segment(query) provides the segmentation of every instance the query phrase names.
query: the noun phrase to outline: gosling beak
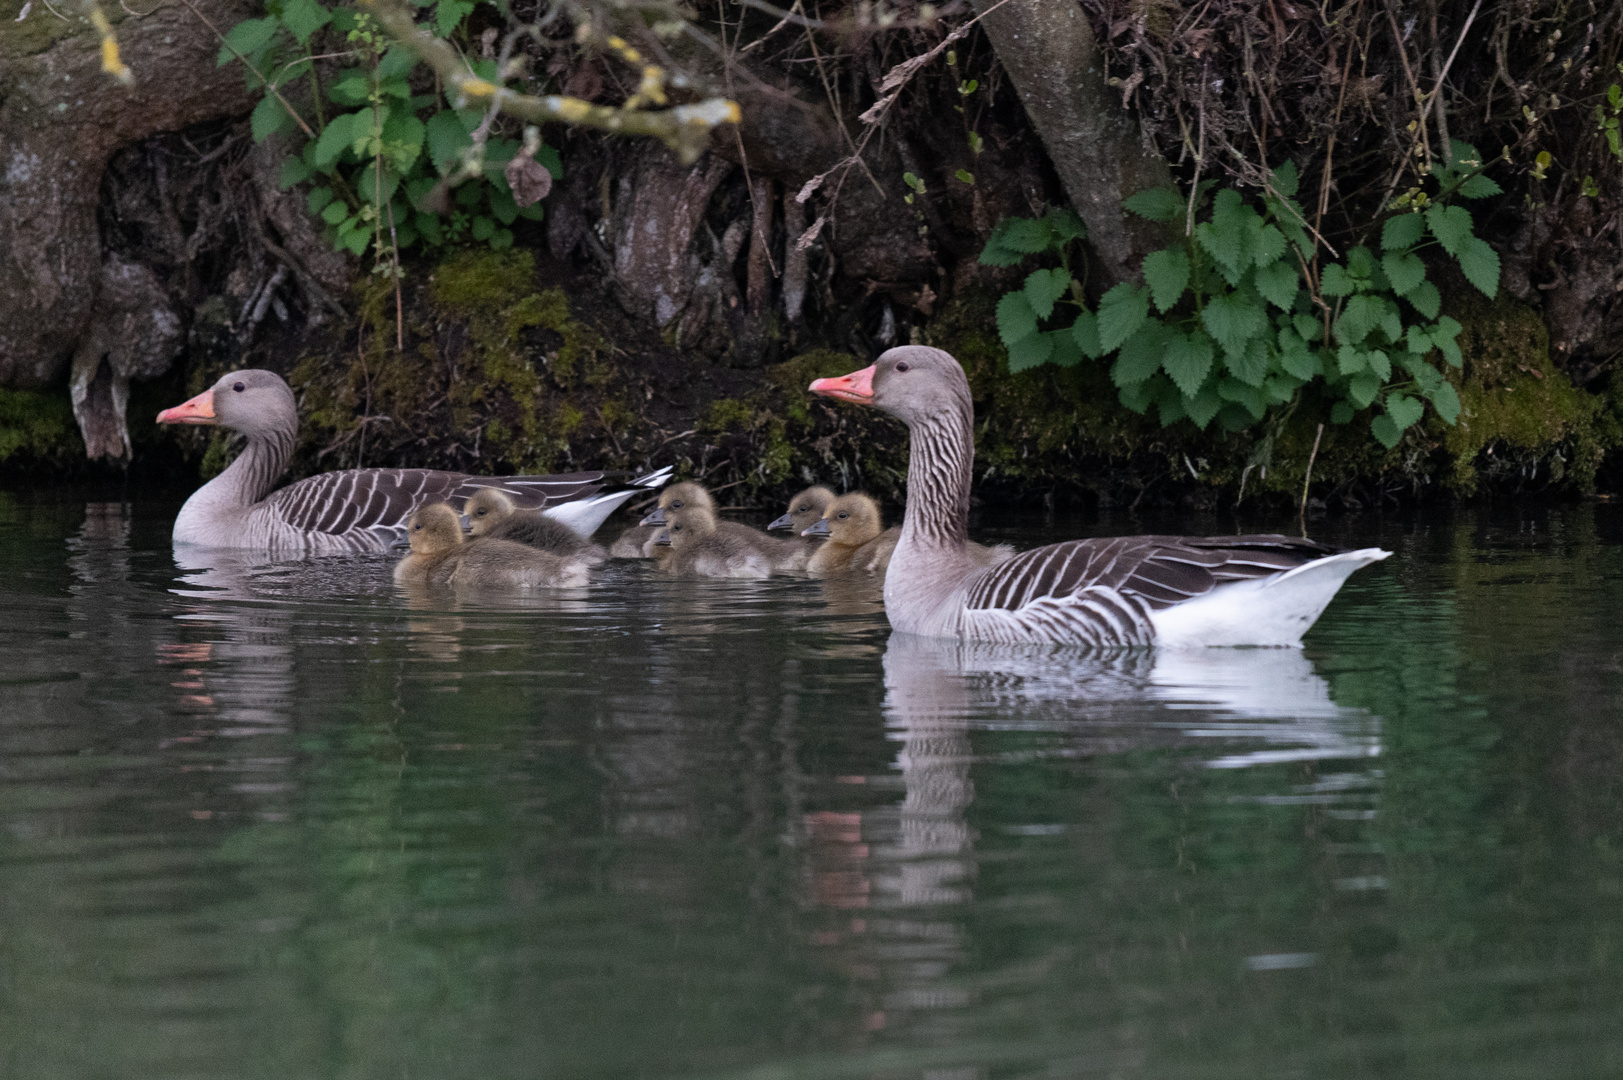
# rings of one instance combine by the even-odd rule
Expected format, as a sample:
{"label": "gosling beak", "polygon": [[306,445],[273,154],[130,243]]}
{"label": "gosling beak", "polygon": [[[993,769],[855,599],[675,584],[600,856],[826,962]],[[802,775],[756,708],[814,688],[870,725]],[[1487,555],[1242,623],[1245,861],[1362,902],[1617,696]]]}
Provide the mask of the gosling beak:
{"label": "gosling beak", "polygon": [[773,521],[767,526],[767,530],[791,529],[793,524],[790,513],[786,513]]}
{"label": "gosling beak", "polygon": [[410,551],[410,543],[408,537],[404,536],[400,536],[393,540],[389,547],[390,554],[398,554]]}
{"label": "gosling beak", "polygon": [[831,536],[827,519],[819,519],[801,533],[802,537],[825,538]]}
{"label": "gosling beak", "polygon": [[657,507],[643,518],[638,524],[642,526],[661,526],[667,524],[662,507]]}
{"label": "gosling beak", "polygon": [[660,532],[654,539],[654,543],[659,546],[671,546],[672,543],[670,531],[667,529]]}
{"label": "gosling beak", "polygon": [[872,383],[876,368],[872,365],[861,370],[835,378],[824,378],[813,381],[808,388],[810,392],[866,405],[873,404],[874,393]]}
{"label": "gosling beak", "polygon": [[157,415],[156,422],[161,424],[218,425],[218,420],[213,409],[214,392],[212,387],[180,405],[162,411]]}
{"label": "gosling beak", "polygon": [[464,533],[467,534],[472,532],[471,520],[467,514],[463,514],[459,516],[459,522]]}

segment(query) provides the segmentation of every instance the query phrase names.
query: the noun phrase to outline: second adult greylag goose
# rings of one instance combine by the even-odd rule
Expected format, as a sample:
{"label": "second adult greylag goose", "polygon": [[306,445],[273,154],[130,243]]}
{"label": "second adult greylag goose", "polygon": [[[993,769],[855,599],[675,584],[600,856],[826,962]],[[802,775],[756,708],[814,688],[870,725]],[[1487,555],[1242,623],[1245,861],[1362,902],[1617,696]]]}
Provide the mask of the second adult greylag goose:
{"label": "second adult greylag goose", "polygon": [[741,523],[720,520],[712,495],[702,485],[689,481],[671,485],[660,492],[658,507],[642,519],[642,525],[665,525],[670,512],[696,507],[708,512],[717,532],[754,547],[777,570],[803,570],[811,553],[810,545],[798,538],[782,539],[771,536]]}
{"label": "second adult greylag goose", "polygon": [[979,566],[965,550],[973,445],[973,407],[964,370],[950,354],[922,345],[888,349],[874,365],[846,376],[813,381],[811,392],[880,408],[906,423],[911,435],[907,502],[903,527],[884,585],[885,609],[895,630],[932,637],[1095,646],[1295,646],[1352,572],[1391,554],[1376,547],[1342,552],[1313,541],[1278,535],[1211,537],[1143,536],[1078,540],[1032,549],[991,568]]}
{"label": "second adult greylag goose", "polygon": [[542,510],[588,537],[612,511],[643,488],[661,486],[669,476],[669,469],[650,474],[619,490],[605,490],[605,473],[591,472],[545,476],[486,477],[429,469],[359,469],[319,474],[272,492],[293,454],[298,422],[296,402],[286,382],[270,371],[251,369],[228,373],[202,394],[157,415],[159,424],[219,425],[245,435],[247,444],[231,466],[190,496],[177,517],[172,537],[176,542],[221,548],[239,548],[310,554],[337,554],[385,551],[404,533],[406,520],[420,505],[447,500],[456,508],[481,487],[501,487],[520,508]]}
{"label": "second adult greylag goose", "polygon": [[517,509],[509,495],[499,489],[486,487],[476,491],[465,503],[463,516],[472,537],[508,540],[559,556],[576,556],[590,565],[601,564],[608,556],[601,546],[592,544],[569,526],[539,511]]}
{"label": "second adult greylag goose", "polygon": [[773,565],[769,558],[747,539],[721,529],[713,511],[701,504],[689,503],[683,507],[669,510],[665,515],[665,527],[655,543],[670,547],[671,555],[663,567],[673,573],[708,577],[760,579],[772,575]]}

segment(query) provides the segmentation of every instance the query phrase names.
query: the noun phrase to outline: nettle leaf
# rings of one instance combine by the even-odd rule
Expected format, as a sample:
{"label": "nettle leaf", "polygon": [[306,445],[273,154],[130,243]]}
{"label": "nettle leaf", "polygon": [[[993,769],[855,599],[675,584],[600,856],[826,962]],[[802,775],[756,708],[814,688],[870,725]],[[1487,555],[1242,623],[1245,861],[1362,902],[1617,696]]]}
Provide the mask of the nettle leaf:
{"label": "nettle leaf", "polygon": [[1407,251],[1389,251],[1381,260],[1382,267],[1394,293],[1399,296],[1406,296],[1416,288],[1425,278],[1426,270],[1423,262],[1419,257]]}
{"label": "nettle leaf", "polygon": [[335,225],[345,220],[349,215],[349,209],[346,203],[334,200],[327,203],[321,214],[322,218],[327,224]]}
{"label": "nettle leaf", "polygon": [[1268,377],[1262,388],[1263,396],[1265,400],[1272,404],[1284,404],[1290,402],[1302,382],[1290,376],[1281,374]]}
{"label": "nettle leaf", "polygon": [[1006,218],[995,226],[979,260],[984,265],[1003,266],[1014,266],[1027,255],[1039,253],[1047,250],[1053,237],[1047,221],[1012,217]]}
{"label": "nettle leaf", "polygon": [[314,174],[314,170],[300,156],[289,156],[281,165],[278,178],[278,189],[284,191],[308,179]]}
{"label": "nettle leaf", "polygon": [[442,175],[448,173],[451,166],[472,143],[469,135],[462,122],[455,113],[447,110],[438,112],[430,118],[425,126],[425,140],[431,160]]}
{"label": "nettle leaf", "polygon": [[1170,248],[1152,252],[1145,256],[1142,265],[1142,272],[1157,309],[1163,313],[1174,307],[1188,286],[1190,271],[1189,258],[1183,250],[1176,248]]}
{"label": "nettle leaf", "polygon": [[1427,394],[1438,414],[1447,424],[1454,425],[1457,421],[1462,408],[1456,389],[1444,380],[1440,385],[1428,390]]}
{"label": "nettle leaf", "polygon": [[1000,337],[1004,344],[1011,347],[1018,341],[1036,334],[1038,330],[1038,318],[1024,292],[1010,292],[1001,298],[996,309],[996,321]]}
{"label": "nettle leaf", "polygon": [[1186,216],[1187,205],[1183,197],[1171,188],[1161,187],[1138,192],[1124,200],[1123,205],[1135,214],[1152,221],[1170,222]]}
{"label": "nettle leaf", "polygon": [[1423,238],[1425,229],[1425,220],[1419,212],[1409,212],[1389,218],[1383,225],[1381,243],[1384,251],[1393,251],[1411,248]]}
{"label": "nettle leaf", "polygon": [[1280,333],[1280,362],[1283,369],[1294,378],[1306,381],[1323,374],[1322,366],[1317,355],[1298,334],[1287,330]]}
{"label": "nettle leaf", "polygon": [[1332,407],[1330,414],[1330,421],[1334,424],[1345,424],[1351,421],[1356,413],[1353,408],[1347,401],[1338,401]]}
{"label": "nettle leaf", "polygon": [[1293,198],[1297,193],[1299,185],[1298,171],[1293,161],[1287,160],[1277,169],[1272,172],[1270,181],[1274,189],[1286,198]]}
{"label": "nettle leaf", "polygon": [[1113,287],[1101,297],[1097,314],[1100,345],[1106,353],[1120,346],[1142,326],[1148,317],[1149,301],[1148,291],[1124,282]]}
{"label": "nettle leaf", "polygon": [[1430,392],[1445,381],[1441,373],[1421,357],[1407,351],[1400,354],[1395,358],[1401,367],[1412,375],[1423,391]]}
{"label": "nettle leaf", "polygon": [[1167,427],[1188,416],[1183,395],[1175,393],[1159,397],[1157,403],[1159,407],[1159,419],[1163,427]]}
{"label": "nettle leaf", "polygon": [[1070,329],[1065,329],[1043,333],[1053,344],[1053,351],[1049,361],[1057,366],[1066,368],[1078,366],[1083,356]]}
{"label": "nettle leaf", "polygon": [[291,125],[291,118],[286,109],[276,97],[267,94],[255,107],[251,116],[251,130],[253,141],[257,143],[261,142]]}
{"label": "nettle leaf", "polygon": [[1385,403],[1387,415],[1391,416],[1400,431],[1408,429],[1420,420],[1424,413],[1424,405],[1420,400],[1401,393],[1390,394]]}
{"label": "nettle leaf", "polygon": [[1356,283],[1341,264],[1331,263],[1325,267],[1321,275],[1320,290],[1323,295],[1329,297],[1339,297],[1351,295],[1356,290]]}
{"label": "nettle leaf", "polygon": [[1201,312],[1201,320],[1206,329],[1223,348],[1226,354],[1236,355],[1243,354],[1249,342],[1267,332],[1268,323],[1264,310],[1245,294],[1236,292],[1225,295],[1221,294],[1212,297]]}
{"label": "nettle leaf", "polygon": [[1187,415],[1199,428],[1204,429],[1223,407],[1223,400],[1219,394],[1215,384],[1209,384],[1199,394],[1192,398],[1186,398],[1183,403]]}
{"label": "nettle leaf", "polygon": [[1093,312],[1084,310],[1078,316],[1070,331],[1073,339],[1082,354],[1092,359],[1099,359],[1105,351],[1100,343],[1097,317]]}
{"label": "nettle leaf", "polygon": [[1253,338],[1248,342],[1244,351],[1238,354],[1225,351],[1224,361],[1227,368],[1235,377],[1245,384],[1253,387],[1262,385],[1268,373],[1269,367],[1269,353],[1265,342],[1259,338]]}
{"label": "nettle leaf", "polygon": [[1388,450],[1394,448],[1401,439],[1402,431],[1388,414],[1382,413],[1374,417],[1371,422],[1371,431],[1375,438]]}
{"label": "nettle leaf", "polygon": [[1419,312],[1428,319],[1435,319],[1440,311],[1441,300],[1440,293],[1435,285],[1429,281],[1424,281],[1404,298]]}
{"label": "nettle leaf", "polygon": [[1371,372],[1384,383],[1390,379],[1392,369],[1390,359],[1384,351],[1378,350],[1371,350],[1364,355],[1365,362]]}
{"label": "nettle leaf", "polygon": [[476,5],[472,0],[439,0],[435,12],[435,26],[440,37],[449,37],[468,14],[472,12]]}
{"label": "nettle leaf", "polygon": [[425,124],[409,112],[404,112],[398,115],[391,115],[383,127],[382,136],[387,154],[396,168],[403,172],[409,169],[418,156],[425,138]]}
{"label": "nettle leaf", "polygon": [[1380,380],[1372,373],[1365,372],[1354,377],[1347,382],[1347,397],[1359,409],[1369,406],[1375,399],[1378,394],[1381,384]]}
{"label": "nettle leaf", "polygon": [[377,69],[378,79],[385,80],[408,76],[417,64],[417,57],[415,53],[403,45],[397,44],[391,46],[380,61]]}
{"label": "nettle leaf", "polygon": [[1361,342],[1380,324],[1384,311],[1379,297],[1361,293],[1349,299],[1335,325],[1335,332],[1339,341],[1356,345]]}
{"label": "nettle leaf", "polygon": [[1247,223],[1246,214],[1257,216],[1245,206],[1239,192],[1225,188],[1215,197],[1212,219],[1197,226],[1195,232],[1197,242],[1215,261],[1231,285],[1236,284],[1239,276],[1249,265],[1249,253],[1245,228]]}
{"label": "nettle leaf", "polygon": [[1245,229],[1248,253],[1252,264],[1258,267],[1265,267],[1278,262],[1285,253],[1287,244],[1284,234],[1273,224],[1264,224],[1260,216],[1253,212],[1252,218],[1247,222]]}
{"label": "nettle leaf", "polygon": [[1028,275],[1022,290],[1032,309],[1040,319],[1051,316],[1056,301],[1068,293],[1071,282],[1070,274],[1060,267],[1050,270],[1037,270]]}
{"label": "nettle leaf", "polygon": [[1384,297],[1379,298],[1383,311],[1379,327],[1389,343],[1396,343],[1401,341],[1403,337],[1403,327],[1400,313],[1395,303]]}
{"label": "nettle leaf", "polygon": [[1314,342],[1319,340],[1323,332],[1322,322],[1316,317],[1305,314],[1294,314],[1292,318],[1292,324],[1296,331],[1305,341]]}
{"label": "nettle leaf", "polygon": [[294,35],[300,45],[305,45],[313,34],[332,20],[333,16],[331,11],[314,0],[285,0],[282,11],[282,21]]}
{"label": "nettle leaf", "polygon": [[1412,325],[1407,328],[1404,342],[1409,351],[1420,356],[1430,352],[1435,346],[1427,329],[1417,325]]}
{"label": "nettle leaf", "polygon": [[1363,372],[1366,368],[1365,353],[1350,345],[1341,345],[1337,352],[1337,360],[1339,373],[1345,377]]}
{"label": "nettle leaf", "polygon": [[1174,384],[1185,397],[1192,397],[1197,393],[1211,371],[1215,354],[1214,343],[1205,332],[1197,330],[1189,334],[1176,333],[1168,339],[1162,359],[1162,365]]}
{"label": "nettle leaf", "polygon": [[331,187],[323,186],[312,189],[307,195],[307,209],[312,214],[319,214],[334,200],[335,194]]}
{"label": "nettle leaf", "polygon": [[1464,243],[1473,236],[1473,221],[1471,213],[1462,207],[1436,204],[1426,210],[1425,214],[1428,225],[1440,244],[1449,254],[1457,257]]}
{"label": "nettle leaf", "polygon": [[1480,199],[1502,193],[1502,188],[1493,180],[1481,172],[1464,181],[1456,190],[1457,194],[1468,199]]}
{"label": "nettle leaf", "polygon": [[369,99],[372,85],[367,74],[360,71],[352,71],[339,79],[327,88],[327,96],[335,102],[346,107],[355,107],[365,104]]}
{"label": "nettle leaf", "polygon": [[1366,247],[1359,245],[1347,251],[1347,273],[1358,283],[1367,283],[1375,278],[1378,264],[1373,253]]}
{"label": "nettle leaf", "polygon": [[227,32],[217,56],[217,66],[223,66],[236,58],[238,53],[250,57],[265,47],[269,43],[279,27],[279,22],[273,15],[262,18],[246,20],[238,23]]}
{"label": "nettle leaf", "polygon": [[1259,420],[1265,415],[1268,403],[1256,387],[1232,378],[1223,378],[1217,384],[1219,396],[1223,399],[1240,405],[1249,413],[1254,420]]}
{"label": "nettle leaf", "polygon": [[1299,290],[1300,276],[1298,269],[1285,261],[1275,261],[1270,265],[1260,266],[1253,277],[1256,289],[1264,298],[1282,310],[1288,311],[1293,307]]}
{"label": "nettle leaf", "polygon": [[1087,235],[1087,229],[1081,218],[1073,211],[1067,208],[1056,207],[1049,210],[1043,219],[1048,225],[1055,241],[1062,245],[1074,240],[1085,239]]}
{"label": "nettle leaf", "polygon": [[333,118],[327,125],[316,142],[313,158],[315,166],[321,168],[334,164],[350,146],[354,140],[354,127],[357,120],[363,121],[366,127],[370,127],[371,117],[369,113],[345,113]]}
{"label": "nettle leaf", "polygon": [[1162,360],[1173,331],[1157,319],[1147,319],[1120,347],[1117,360],[1111,370],[1112,381],[1120,388],[1142,382],[1160,370]]}
{"label": "nettle leaf", "polygon": [[1124,406],[1136,413],[1143,414],[1159,397],[1156,388],[1156,378],[1121,387],[1118,397]]}
{"label": "nettle leaf", "polygon": [[1463,241],[1456,256],[1462,271],[1468,280],[1491,300],[1496,296],[1501,267],[1499,256],[1487,242],[1479,238],[1472,236]]}
{"label": "nettle leaf", "polygon": [[1463,357],[1456,339],[1463,328],[1459,322],[1448,316],[1442,316],[1430,331],[1430,337],[1452,366],[1459,368],[1463,366]]}
{"label": "nettle leaf", "polygon": [[1040,365],[1049,360],[1053,351],[1053,341],[1045,334],[1036,333],[1023,337],[1008,345],[1009,371],[1015,373]]}

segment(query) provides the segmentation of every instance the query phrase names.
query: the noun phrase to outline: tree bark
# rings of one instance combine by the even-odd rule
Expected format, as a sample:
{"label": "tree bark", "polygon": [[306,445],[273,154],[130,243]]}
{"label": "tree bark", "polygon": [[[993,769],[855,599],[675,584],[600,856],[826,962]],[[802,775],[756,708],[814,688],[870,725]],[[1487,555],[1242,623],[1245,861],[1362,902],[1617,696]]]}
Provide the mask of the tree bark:
{"label": "tree bark", "polygon": [[1133,278],[1145,253],[1165,245],[1169,237],[1162,228],[1133,217],[1121,205],[1122,200],[1140,190],[1172,183],[1165,159],[1145,148],[1136,121],[1107,83],[1107,72],[1087,17],[1075,0],[975,0],[977,9],[987,13],[981,21],[1003,67],[1009,75],[1075,209],[1088,227],[1089,239],[1106,287]]}

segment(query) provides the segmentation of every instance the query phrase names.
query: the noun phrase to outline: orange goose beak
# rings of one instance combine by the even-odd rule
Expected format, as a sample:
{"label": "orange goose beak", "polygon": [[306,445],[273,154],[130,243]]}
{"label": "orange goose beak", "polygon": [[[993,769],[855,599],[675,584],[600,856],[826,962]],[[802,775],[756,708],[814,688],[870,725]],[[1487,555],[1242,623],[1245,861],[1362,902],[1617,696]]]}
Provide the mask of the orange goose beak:
{"label": "orange goose beak", "polygon": [[213,410],[213,387],[179,405],[162,411],[157,415],[156,422],[162,424],[218,425],[218,421]]}
{"label": "orange goose beak", "polygon": [[866,405],[872,405],[874,395],[872,383],[875,372],[874,365],[840,377],[818,379],[812,382],[809,387],[810,392]]}

